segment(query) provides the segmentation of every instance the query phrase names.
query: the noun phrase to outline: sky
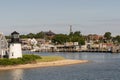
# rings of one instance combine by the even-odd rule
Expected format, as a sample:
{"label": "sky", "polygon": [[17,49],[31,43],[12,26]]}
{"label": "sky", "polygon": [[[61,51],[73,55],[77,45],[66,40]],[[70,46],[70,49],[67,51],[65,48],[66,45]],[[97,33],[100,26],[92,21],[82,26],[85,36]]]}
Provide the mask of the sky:
{"label": "sky", "polygon": [[114,35],[120,35],[120,0],[0,0],[0,32],[4,33],[5,35],[9,35],[10,33],[14,31],[18,31],[21,34],[26,34],[32,32],[32,33],[36,33],[42,31],[48,31],[50,30],[56,33],[63,33],[68,34],[70,29],[69,28],[70,25],[72,25],[72,30],[75,31],[81,31],[83,35],[84,34],[99,34],[101,35],[105,33],[106,32],[110,32]]}

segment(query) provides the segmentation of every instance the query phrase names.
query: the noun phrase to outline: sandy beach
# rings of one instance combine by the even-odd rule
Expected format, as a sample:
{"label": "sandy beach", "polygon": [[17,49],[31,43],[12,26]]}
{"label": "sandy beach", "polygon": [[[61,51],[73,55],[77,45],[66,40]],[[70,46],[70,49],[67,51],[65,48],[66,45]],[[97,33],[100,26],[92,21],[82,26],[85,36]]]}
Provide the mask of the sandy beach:
{"label": "sandy beach", "polygon": [[78,64],[86,63],[89,61],[87,60],[58,60],[60,61],[46,62],[41,62],[33,64],[26,64],[22,65],[10,66],[0,66],[0,70],[6,70],[17,69],[21,69],[34,68],[43,67],[56,66],[61,66],[65,65]]}

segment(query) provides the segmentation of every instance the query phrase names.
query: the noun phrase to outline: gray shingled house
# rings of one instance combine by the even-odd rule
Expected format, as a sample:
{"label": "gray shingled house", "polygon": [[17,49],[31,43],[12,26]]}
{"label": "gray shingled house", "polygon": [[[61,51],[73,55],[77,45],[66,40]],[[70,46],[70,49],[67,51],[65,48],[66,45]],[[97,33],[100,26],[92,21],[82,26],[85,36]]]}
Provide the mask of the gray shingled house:
{"label": "gray shingled house", "polygon": [[3,58],[8,57],[8,43],[5,37],[1,32],[0,35],[0,58]]}

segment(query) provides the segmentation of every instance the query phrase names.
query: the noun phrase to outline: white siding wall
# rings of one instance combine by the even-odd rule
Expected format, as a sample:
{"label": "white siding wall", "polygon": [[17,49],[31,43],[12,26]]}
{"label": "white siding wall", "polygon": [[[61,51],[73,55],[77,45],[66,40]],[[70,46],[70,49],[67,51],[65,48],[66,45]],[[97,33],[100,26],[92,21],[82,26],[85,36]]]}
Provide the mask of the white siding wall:
{"label": "white siding wall", "polygon": [[8,43],[5,37],[1,32],[0,35],[0,58],[4,58],[2,57],[6,55],[6,52],[8,52]]}
{"label": "white siding wall", "polygon": [[18,58],[22,57],[22,55],[21,44],[19,43],[11,43],[10,45],[10,49],[9,58]]}

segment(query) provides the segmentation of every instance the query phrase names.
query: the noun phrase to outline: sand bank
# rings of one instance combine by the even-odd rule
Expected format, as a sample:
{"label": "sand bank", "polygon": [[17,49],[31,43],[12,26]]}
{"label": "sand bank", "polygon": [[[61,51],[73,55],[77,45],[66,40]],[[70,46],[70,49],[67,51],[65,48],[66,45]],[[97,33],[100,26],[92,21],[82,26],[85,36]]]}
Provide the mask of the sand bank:
{"label": "sand bank", "polygon": [[4,70],[17,69],[21,69],[32,68],[43,67],[56,66],[61,66],[66,65],[77,64],[86,63],[89,61],[87,60],[60,60],[60,61],[46,62],[41,62],[33,64],[26,64],[22,65],[8,66],[3,66],[5,67],[1,66],[0,65],[0,70]]}

